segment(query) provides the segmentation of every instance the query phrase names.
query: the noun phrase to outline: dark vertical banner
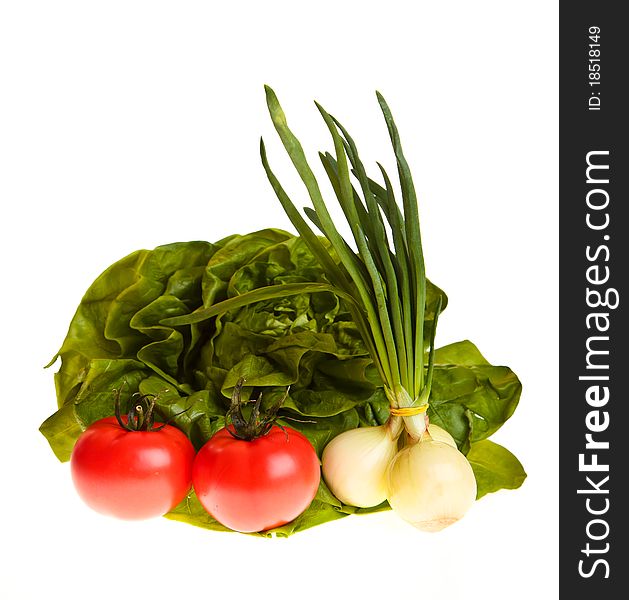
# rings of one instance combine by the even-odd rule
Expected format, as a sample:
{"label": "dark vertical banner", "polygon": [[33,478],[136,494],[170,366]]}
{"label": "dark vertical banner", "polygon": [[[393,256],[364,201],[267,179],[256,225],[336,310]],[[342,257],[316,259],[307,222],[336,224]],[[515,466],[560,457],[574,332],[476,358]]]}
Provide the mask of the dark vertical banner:
{"label": "dark vertical banner", "polygon": [[560,598],[583,598],[592,593],[596,599],[629,598],[629,545],[626,515],[629,509],[629,329],[627,325],[629,250],[628,186],[629,166],[628,36],[623,15],[626,6],[622,2],[561,0],[560,4]]}

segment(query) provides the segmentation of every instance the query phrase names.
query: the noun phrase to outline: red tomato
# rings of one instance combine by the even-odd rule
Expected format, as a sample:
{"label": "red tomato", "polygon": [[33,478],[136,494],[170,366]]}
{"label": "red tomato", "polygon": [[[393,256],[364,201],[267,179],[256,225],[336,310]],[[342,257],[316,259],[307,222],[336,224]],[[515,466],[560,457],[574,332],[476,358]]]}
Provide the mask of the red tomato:
{"label": "red tomato", "polygon": [[71,471],[75,487],[83,500],[96,511],[123,519],[145,519],[162,515],[174,508],[184,497],[191,487],[191,474],[195,451],[189,439],[178,429],[170,425],[156,431],[128,431],[119,425],[115,417],[108,417],[95,422],[78,438],[71,457]]}
{"label": "red tomato", "polygon": [[219,430],[199,451],[193,465],[193,486],[201,503],[211,516],[224,525],[239,532],[257,532],[280,526],[294,519],[308,507],[316,494],[320,478],[320,464],[314,449],[305,436],[291,428],[274,426],[267,434],[249,441],[236,439],[225,429]]}

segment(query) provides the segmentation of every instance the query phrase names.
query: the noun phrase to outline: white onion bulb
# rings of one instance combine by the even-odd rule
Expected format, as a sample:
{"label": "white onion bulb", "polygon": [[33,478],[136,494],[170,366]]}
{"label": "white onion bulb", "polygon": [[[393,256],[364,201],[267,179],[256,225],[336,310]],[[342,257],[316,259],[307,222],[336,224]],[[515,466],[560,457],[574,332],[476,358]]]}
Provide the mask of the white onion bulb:
{"label": "white onion bulb", "polygon": [[338,435],[325,447],[322,457],[322,470],[325,481],[332,492],[343,503],[359,507],[373,507],[383,502],[387,496],[386,471],[397,452],[397,442],[392,436],[387,426],[376,426],[374,427],[363,427],[346,431]]}
{"label": "white onion bulb", "polygon": [[439,531],[460,519],[475,501],[477,491],[475,478],[471,467],[465,456],[452,446],[429,437],[411,446],[407,446],[396,455],[390,466],[387,474],[388,486],[388,501],[396,513],[419,529],[427,531]]}

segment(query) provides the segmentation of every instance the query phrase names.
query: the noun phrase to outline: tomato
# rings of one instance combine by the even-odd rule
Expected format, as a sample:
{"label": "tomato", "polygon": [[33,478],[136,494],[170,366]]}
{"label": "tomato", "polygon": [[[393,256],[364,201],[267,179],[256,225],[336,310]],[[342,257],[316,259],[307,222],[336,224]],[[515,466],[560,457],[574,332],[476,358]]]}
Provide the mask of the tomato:
{"label": "tomato", "polygon": [[[166,425],[162,428],[145,431],[130,431],[121,426],[116,417],[108,417],[95,422],[86,429],[76,442],[71,458],[71,471],[74,484],[81,498],[93,509],[101,513],[124,519],[145,519],[162,515],[169,511],[183,499],[190,489],[192,468],[195,452],[190,440],[174,426]],[[154,425],[161,427],[160,422]]]}
{"label": "tomato", "polygon": [[305,436],[293,429],[274,425],[266,434],[251,440],[236,439],[224,428],[218,431],[198,452],[193,465],[193,486],[200,502],[211,516],[224,525],[239,532],[257,532],[280,526],[294,519],[308,507],[316,494],[320,478],[320,464],[314,449]]}

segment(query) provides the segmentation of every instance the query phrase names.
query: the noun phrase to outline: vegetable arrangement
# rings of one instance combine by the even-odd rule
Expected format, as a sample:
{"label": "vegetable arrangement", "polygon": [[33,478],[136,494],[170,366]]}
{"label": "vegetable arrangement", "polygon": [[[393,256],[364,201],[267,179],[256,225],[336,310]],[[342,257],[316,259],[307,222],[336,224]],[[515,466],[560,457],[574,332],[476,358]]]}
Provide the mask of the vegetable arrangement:
{"label": "vegetable arrangement", "polygon": [[272,171],[261,142],[262,162],[272,187],[299,235],[273,229],[225,238],[217,242],[183,242],[135,252],[109,267],[87,290],[58,353],[62,365],[55,378],[59,410],[40,426],[59,460],[72,459],[73,474],[78,450],[102,418],[129,437],[160,434],[156,431],[127,431],[121,427],[142,421],[132,409],[126,419],[112,421],[114,388],[121,402],[150,397],[150,408],[173,429],[177,427],[198,451],[191,472],[181,467],[187,481],[177,488],[178,506],[168,502],[156,514],[212,529],[287,535],[349,514],[391,509],[422,530],[439,530],[460,518],[477,498],[500,489],[520,487],[526,476],[521,464],[507,449],[487,439],[515,412],[522,385],[510,368],[490,365],[469,340],[435,348],[436,322],[448,303],[445,293],[426,279],[414,185],[388,104],[378,95],[396,159],[402,202],[400,210],[387,172],[379,165],[383,186],[367,176],[352,137],[338,121],[317,105],[332,138],[335,154],[320,153],[320,159],[348,223],[356,250],[341,236],[328,211],[318,183],[272,89],[266,87],[267,103],[275,128],[313,203],[304,213],[324,237],[317,236],[294,205]]}

